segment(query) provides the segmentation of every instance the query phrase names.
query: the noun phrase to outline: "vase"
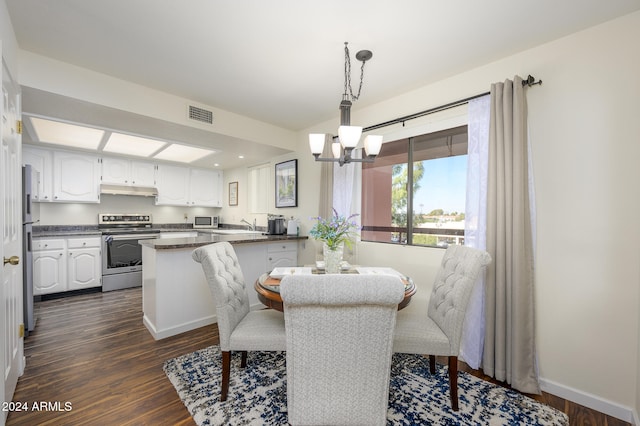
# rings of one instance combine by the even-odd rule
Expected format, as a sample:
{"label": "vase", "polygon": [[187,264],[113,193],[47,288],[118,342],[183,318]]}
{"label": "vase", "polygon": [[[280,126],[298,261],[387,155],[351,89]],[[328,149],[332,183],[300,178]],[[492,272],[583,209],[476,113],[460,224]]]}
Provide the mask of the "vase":
{"label": "vase", "polygon": [[326,243],[323,243],[323,253],[325,265],[325,273],[330,274],[335,274],[340,272],[342,259],[343,257],[344,243],[339,244],[336,248],[332,250]]}

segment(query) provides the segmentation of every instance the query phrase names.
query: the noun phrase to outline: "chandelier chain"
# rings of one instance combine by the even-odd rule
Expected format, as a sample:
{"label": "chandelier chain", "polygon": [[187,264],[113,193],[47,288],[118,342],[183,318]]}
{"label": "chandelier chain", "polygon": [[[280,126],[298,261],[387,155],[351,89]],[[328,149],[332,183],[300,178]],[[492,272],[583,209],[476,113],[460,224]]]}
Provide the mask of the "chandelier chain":
{"label": "chandelier chain", "polygon": [[344,94],[347,95],[348,93],[352,101],[355,101],[359,98],[363,84],[363,80],[364,72],[365,61],[362,61],[360,79],[357,95],[354,95],[351,84],[351,68],[350,53],[348,48],[348,44],[349,43],[345,42],[345,81]]}

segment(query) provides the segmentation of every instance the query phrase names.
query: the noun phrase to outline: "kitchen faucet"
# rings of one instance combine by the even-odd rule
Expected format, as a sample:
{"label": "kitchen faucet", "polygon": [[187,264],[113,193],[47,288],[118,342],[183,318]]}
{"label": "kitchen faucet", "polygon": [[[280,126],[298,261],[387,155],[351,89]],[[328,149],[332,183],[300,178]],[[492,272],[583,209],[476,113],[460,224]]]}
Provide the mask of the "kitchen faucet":
{"label": "kitchen faucet", "polygon": [[240,221],[247,224],[249,230],[254,231],[256,230],[256,219],[254,219],[253,224],[253,225],[247,221],[244,218]]}

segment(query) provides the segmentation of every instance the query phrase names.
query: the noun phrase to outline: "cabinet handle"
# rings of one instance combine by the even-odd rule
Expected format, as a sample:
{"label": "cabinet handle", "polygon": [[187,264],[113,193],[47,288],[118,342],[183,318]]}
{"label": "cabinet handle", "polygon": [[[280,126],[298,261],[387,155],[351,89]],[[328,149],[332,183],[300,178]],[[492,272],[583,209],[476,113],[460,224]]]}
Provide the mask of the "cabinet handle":
{"label": "cabinet handle", "polygon": [[269,257],[269,261],[273,260],[271,259],[273,258]]}

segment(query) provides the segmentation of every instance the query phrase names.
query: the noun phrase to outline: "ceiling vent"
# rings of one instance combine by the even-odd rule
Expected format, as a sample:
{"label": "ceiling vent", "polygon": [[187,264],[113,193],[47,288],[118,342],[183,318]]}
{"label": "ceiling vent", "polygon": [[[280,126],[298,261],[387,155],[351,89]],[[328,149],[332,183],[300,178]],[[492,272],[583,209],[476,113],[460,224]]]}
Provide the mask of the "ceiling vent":
{"label": "ceiling vent", "polygon": [[212,124],[213,118],[213,112],[202,108],[190,105],[188,107],[188,119],[208,124]]}

